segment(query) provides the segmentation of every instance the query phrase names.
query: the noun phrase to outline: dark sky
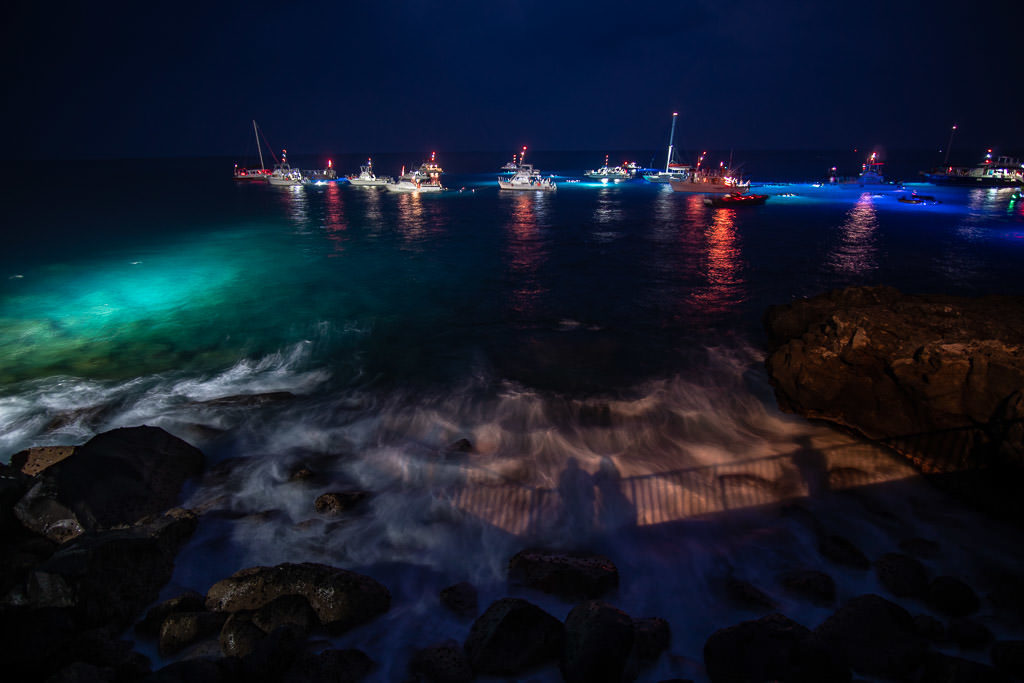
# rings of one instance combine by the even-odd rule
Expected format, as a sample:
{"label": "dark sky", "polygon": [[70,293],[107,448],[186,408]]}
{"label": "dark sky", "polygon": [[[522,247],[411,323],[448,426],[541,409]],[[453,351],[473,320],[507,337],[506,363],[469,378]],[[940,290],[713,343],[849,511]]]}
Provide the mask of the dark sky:
{"label": "dark sky", "polygon": [[1024,105],[1019,34],[1020,2],[765,1],[657,0],[352,1],[146,2],[9,2],[3,8],[4,128],[8,159],[51,159],[89,157],[238,156],[251,149],[251,120],[256,118],[271,144],[298,153],[513,150],[526,143],[536,150],[655,149],[665,147],[672,111],[679,111],[678,143],[688,149],[840,149],[867,147],[937,149],[945,146],[953,122],[960,126],[954,146],[1020,151],[1024,144]]}

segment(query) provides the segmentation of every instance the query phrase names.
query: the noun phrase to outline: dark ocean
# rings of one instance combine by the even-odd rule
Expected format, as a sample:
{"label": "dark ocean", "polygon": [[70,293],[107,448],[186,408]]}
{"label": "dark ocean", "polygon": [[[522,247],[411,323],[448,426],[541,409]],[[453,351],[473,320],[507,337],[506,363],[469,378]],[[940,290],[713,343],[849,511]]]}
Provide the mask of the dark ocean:
{"label": "dark ocean", "polygon": [[[572,604],[506,584],[509,556],[534,544],[607,553],[621,569],[622,585],[608,600],[636,617],[663,616],[673,627],[671,650],[637,680],[704,679],[701,648],[713,630],[758,616],[724,599],[721,586],[730,576],[751,582],[777,602],[780,611],[812,628],[831,613],[782,593],[775,578],[788,568],[819,568],[837,579],[840,599],[881,590],[873,574],[832,566],[817,553],[810,529],[780,506],[798,500],[823,524],[856,540],[870,558],[895,549],[901,540],[922,536],[944,547],[928,569],[980,581],[1013,555],[1001,548],[1000,531],[921,482],[910,467],[880,449],[823,425],[779,412],[764,370],[763,313],[768,306],[850,285],[891,285],[908,292],[1024,294],[1024,205],[1007,189],[959,189],[917,184],[917,172],[940,161],[927,154],[889,152],[887,177],[904,186],[818,186],[832,167],[855,176],[863,153],[734,152],[731,163],[771,198],[763,206],[712,210],[697,196],[641,181],[607,184],[577,181],[584,170],[604,164],[604,153],[530,153],[529,161],[560,183],[556,193],[500,193],[495,182],[502,155],[441,153],[444,194],[402,195],[339,183],[290,189],[235,182],[230,159],[107,161],[24,164],[6,175],[0,263],[0,462],[27,446],[82,443],[98,432],[127,425],[158,425],[203,449],[212,473],[188,491],[184,504],[204,511],[199,531],[180,556],[167,596],[199,590],[243,566],[313,560],[361,571],[387,584],[395,597],[389,614],[333,641],[365,650],[378,664],[378,680],[402,680],[411,649],[466,636],[470,624],[439,608],[438,590],[465,579],[479,587],[482,607],[505,595],[522,595],[563,619]],[[807,446],[822,452],[833,470],[859,473],[846,490],[811,501],[790,456]],[[345,522],[321,518],[312,509],[317,494],[342,490],[369,491],[370,504]],[[375,170],[392,176],[427,159],[427,153],[374,156]],[[312,488],[288,481],[291,471],[304,466],[323,475]],[[664,152],[610,155],[656,167]],[[342,173],[356,172],[364,156],[348,155],[331,160]],[[922,205],[897,201],[914,189],[938,200]],[[323,168],[327,159],[295,157],[292,166]],[[560,680],[556,666],[528,680]],[[461,438],[473,445],[468,453],[447,448]],[[726,152],[709,154],[710,163],[728,162]]]}

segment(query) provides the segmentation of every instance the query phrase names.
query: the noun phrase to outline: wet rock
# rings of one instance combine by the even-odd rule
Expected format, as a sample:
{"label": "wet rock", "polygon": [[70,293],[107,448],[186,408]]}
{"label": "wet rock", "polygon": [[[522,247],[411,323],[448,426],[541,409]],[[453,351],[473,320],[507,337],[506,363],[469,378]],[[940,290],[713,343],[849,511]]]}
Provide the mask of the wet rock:
{"label": "wet rock", "polygon": [[709,679],[714,683],[725,682],[729,683],[777,680],[826,683],[831,682],[846,682],[851,680],[850,672],[844,661],[825,648],[810,630],[780,614],[772,614],[753,621],[749,621],[716,631],[706,642],[704,648],[704,661]]}
{"label": "wet rock", "polygon": [[268,635],[252,622],[252,612],[247,610],[233,613],[228,616],[219,634],[218,640],[223,654],[229,657],[244,657],[255,651],[261,641]]}
{"label": "wet rock", "polygon": [[671,634],[669,623],[664,619],[656,617],[633,619],[634,633],[634,652],[637,659],[642,663],[652,662],[670,646]]}
{"label": "wet rock", "polygon": [[593,600],[578,604],[569,614],[565,623],[565,643],[560,664],[563,679],[569,683],[596,683],[600,682],[619,683],[624,679],[630,654],[633,649],[635,633],[633,621],[629,615],[606,603]]}
{"label": "wet rock", "polygon": [[418,679],[433,683],[467,683],[473,679],[473,672],[466,654],[460,644],[452,639],[441,644],[418,650],[413,655],[410,662],[410,670]]}
{"label": "wet rock", "polygon": [[960,658],[938,653],[928,653],[924,659],[920,668],[916,671],[911,679],[915,683],[1010,683],[1009,679],[1003,674],[993,668],[975,661]]}
{"label": "wet rock", "polygon": [[141,635],[155,637],[160,634],[160,629],[166,617],[173,613],[186,612],[197,612],[205,610],[204,601],[205,597],[195,591],[188,591],[180,595],[162,602],[150,609],[145,616],[135,627],[135,631]]}
{"label": "wet rock", "polygon": [[867,557],[859,548],[846,538],[836,535],[823,535],[818,538],[818,549],[822,556],[840,565],[856,569],[869,569],[871,564]]}
{"label": "wet rock", "polygon": [[928,559],[935,559],[941,556],[941,547],[934,541],[918,537],[913,537],[899,541],[899,548],[908,554],[919,558]]}
{"label": "wet rock", "polygon": [[472,625],[464,647],[475,674],[516,675],[536,666],[558,659],[565,639],[565,629],[560,621],[532,603],[519,598],[503,598],[493,603]]}
{"label": "wet rock", "polygon": [[822,572],[808,569],[809,570],[795,570],[784,573],[779,576],[779,583],[785,592],[793,596],[807,600],[818,606],[830,606],[835,603],[836,595],[836,585],[831,576]]}
{"label": "wet rock", "polygon": [[737,607],[753,611],[770,612],[778,609],[775,601],[762,591],[750,583],[734,577],[728,577],[724,583],[724,593],[730,603]]}
{"label": "wet rock", "polygon": [[312,470],[304,466],[300,466],[292,471],[289,475],[288,480],[290,482],[310,482],[315,481],[318,477]]}
{"label": "wet rock", "polygon": [[922,660],[927,648],[926,642],[918,633],[913,619],[909,613],[901,607],[877,595],[869,594],[851,599],[815,629],[815,633],[830,647],[842,654],[855,671],[866,675],[902,679],[911,674]]}
{"label": "wet rock", "polygon": [[351,511],[357,507],[370,497],[371,493],[363,491],[348,491],[346,492],[335,492],[325,493],[316,498],[314,505],[316,512],[323,514],[339,514]]}
{"label": "wet rock", "polygon": [[175,654],[189,645],[199,640],[218,634],[224,625],[227,615],[222,613],[202,612],[175,612],[167,615],[163,621],[159,632],[158,649],[161,656],[165,657]]}
{"label": "wet rock", "polygon": [[976,649],[982,649],[994,640],[993,634],[985,625],[973,620],[958,617],[950,620],[947,630],[948,639],[963,649],[967,650]]}
{"label": "wet rock", "polygon": [[370,674],[374,667],[374,662],[364,653],[357,649],[329,649],[316,654],[307,654],[298,656],[284,676],[282,683],[356,683]]}
{"label": "wet rock", "polygon": [[941,576],[933,580],[929,587],[927,598],[928,604],[937,611],[948,616],[967,616],[977,611],[979,607],[979,600],[975,592],[964,582],[953,577]]}
{"label": "wet rock", "polygon": [[475,616],[478,610],[478,596],[477,589],[471,584],[467,582],[461,582],[445,588],[440,593],[440,600],[443,605],[459,616],[468,617]]}
{"label": "wet rock", "polygon": [[466,454],[471,453],[475,450],[472,444],[467,438],[460,438],[447,446],[446,451],[453,453],[461,453]]}
{"label": "wet rock", "polygon": [[948,638],[945,625],[939,620],[929,615],[920,614],[914,616],[914,623],[918,633],[928,641],[934,643],[943,643],[948,642]]}
{"label": "wet rock", "polygon": [[11,455],[10,466],[27,475],[35,476],[49,467],[65,459],[73,454],[77,447],[71,446],[48,446],[44,447],[33,447]]}
{"label": "wet rock", "polygon": [[1019,679],[1024,680],[1024,640],[1015,640],[1011,641],[999,641],[993,644],[991,651],[992,664],[1001,672]]}
{"label": "wet rock", "polygon": [[239,679],[246,681],[279,681],[300,657],[305,637],[294,628],[286,625],[278,628],[265,636],[254,650],[241,658]]}
{"label": "wet rock", "polygon": [[13,509],[14,514],[25,528],[58,544],[62,544],[83,534],[85,529],[75,513],[57,500],[57,487],[51,479],[44,479],[36,482],[15,505]]}
{"label": "wet rock", "polygon": [[287,563],[271,567],[255,567],[242,570],[213,585],[207,593],[206,609],[218,611],[256,610],[281,595],[301,595],[307,600],[316,613],[320,623],[336,634],[366,622],[390,609],[391,596],[387,589],[372,578],[349,571],[315,563],[291,564]]}
{"label": "wet rock", "polygon": [[252,622],[267,634],[283,626],[293,626],[300,634],[308,634],[319,622],[317,615],[306,598],[300,595],[282,595],[257,609],[252,615]]}
{"label": "wet rock", "polygon": [[889,592],[898,597],[922,597],[928,592],[928,580],[927,573],[923,565],[913,557],[899,553],[886,553],[879,558],[875,564],[876,573],[880,582]]}
{"label": "wet rock", "polygon": [[618,587],[619,577],[617,568],[609,558],[597,554],[539,549],[528,549],[518,553],[509,561],[509,578],[513,582],[567,599],[589,599],[596,598]]}

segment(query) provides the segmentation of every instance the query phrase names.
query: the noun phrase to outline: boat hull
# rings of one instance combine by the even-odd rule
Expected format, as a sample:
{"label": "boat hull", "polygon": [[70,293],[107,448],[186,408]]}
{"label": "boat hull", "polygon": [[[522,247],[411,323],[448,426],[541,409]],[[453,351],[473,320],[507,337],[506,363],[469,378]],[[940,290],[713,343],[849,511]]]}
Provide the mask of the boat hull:
{"label": "boat hull", "polygon": [[267,183],[274,186],[302,186],[306,184],[305,181],[288,178],[279,178],[270,176],[272,177],[267,177]]}
{"label": "boat hull", "polygon": [[391,181],[383,179],[374,179],[370,180],[354,178],[348,178],[348,183],[354,186],[369,187],[381,187],[393,184]]}
{"label": "boat hull", "polygon": [[745,189],[747,185],[728,185],[724,183],[710,182],[673,181],[669,183],[674,191],[688,193],[723,194],[732,193]]}
{"label": "boat hull", "polygon": [[967,176],[956,176],[941,174],[935,174],[925,173],[924,176],[928,182],[937,185],[968,187],[990,188],[1013,187],[1024,185],[1024,180],[1009,178],[975,177]]}
{"label": "boat hull", "polygon": [[445,188],[439,185],[417,185],[413,183],[403,181],[397,183],[387,184],[386,187],[389,191],[395,192],[416,193],[432,193],[441,191]]}
{"label": "boat hull", "polygon": [[500,190],[521,191],[546,192],[555,191],[557,188],[555,184],[515,184],[500,180],[499,179],[498,184]]}

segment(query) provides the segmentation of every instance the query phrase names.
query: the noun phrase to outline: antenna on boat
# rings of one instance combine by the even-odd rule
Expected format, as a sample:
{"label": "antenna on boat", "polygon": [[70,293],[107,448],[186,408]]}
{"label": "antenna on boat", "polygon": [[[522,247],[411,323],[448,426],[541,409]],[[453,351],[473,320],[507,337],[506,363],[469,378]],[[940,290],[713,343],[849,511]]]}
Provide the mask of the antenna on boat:
{"label": "antenna on boat", "polygon": [[668,149],[668,156],[667,156],[665,172],[668,173],[671,161],[673,148],[674,138],[674,133],[678,116],[678,112],[674,112],[672,122],[670,137],[670,143]]}
{"label": "antenna on boat", "polygon": [[519,162],[521,166],[524,162],[527,146],[523,146]]}
{"label": "antenna on boat", "polygon": [[264,160],[263,159],[258,129],[255,120],[253,120],[254,132],[256,137],[257,147],[261,164],[261,170],[265,170]]}
{"label": "antenna on boat", "polygon": [[945,157],[944,162],[944,166],[948,167],[948,161],[951,147],[954,135],[957,129],[957,125],[955,123],[952,127],[950,136],[949,141],[947,145]]}

